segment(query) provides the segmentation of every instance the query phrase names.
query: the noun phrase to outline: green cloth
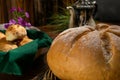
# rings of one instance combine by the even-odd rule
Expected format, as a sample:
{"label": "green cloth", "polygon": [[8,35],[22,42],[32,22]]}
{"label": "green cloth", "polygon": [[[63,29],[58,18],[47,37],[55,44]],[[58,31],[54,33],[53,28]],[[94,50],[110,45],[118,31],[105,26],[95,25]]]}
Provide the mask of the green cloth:
{"label": "green cloth", "polygon": [[[22,75],[24,71],[25,70],[29,68],[32,64],[34,60],[34,57],[39,48],[50,47],[52,40],[47,34],[41,31],[33,30],[27,30],[27,34],[29,38],[33,39],[33,41],[29,43],[19,47],[15,49],[11,50],[7,52],[0,52],[0,73],[12,74],[17,75]],[[0,32],[4,32],[6,31],[2,31]]]}

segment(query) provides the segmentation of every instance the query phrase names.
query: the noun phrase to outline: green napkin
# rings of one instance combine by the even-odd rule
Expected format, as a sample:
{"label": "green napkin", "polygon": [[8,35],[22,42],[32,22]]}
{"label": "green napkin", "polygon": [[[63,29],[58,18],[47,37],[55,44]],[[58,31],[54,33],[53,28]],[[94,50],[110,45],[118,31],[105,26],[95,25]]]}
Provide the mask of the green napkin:
{"label": "green napkin", "polygon": [[[33,41],[29,43],[19,47],[15,49],[11,50],[7,52],[0,52],[0,73],[12,74],[17,75],[22,75],[24,71],[25,70],[29,68],[32,64],[34,60],[33,60],[35,55],[39,48],[48,47],[50,47],[52,40],[47,34],[41,31],[33,30],[27,30],[27,34],[29,38],[33,39]],[[0,32],[4,32],[6,31],[2,31]]]}

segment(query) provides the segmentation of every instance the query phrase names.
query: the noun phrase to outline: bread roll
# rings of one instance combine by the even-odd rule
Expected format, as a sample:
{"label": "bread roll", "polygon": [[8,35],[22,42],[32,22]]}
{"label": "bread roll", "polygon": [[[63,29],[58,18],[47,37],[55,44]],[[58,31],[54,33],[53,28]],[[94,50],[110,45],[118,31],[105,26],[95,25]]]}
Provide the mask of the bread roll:
{"label": "bread roll", "polygon": [[19,46],[21,46],[26,44],[32,41],[33,41],[33,40],[26,36],[25,36],[21,42],[20,41]]}
{"label": "bread roll", "polygon": [[13,41],[17,39],[21,39],[27,35],[26,29],[22,26],[17,24],[12,24],[14,25],[9,26],[7,30],[6,31],[5,36],[6,34],[6,40],[9,41]]}
{"label": "bread roll", "polygon": [[11,42],[6,41],[6,40],[7,39],[4,38],[0,39],[0,51],[4,52],[8,52],[10,50],[17,48],[18,46]]}
{"label": "bread roll", "polygon": [[54,40],[48,52],[47,57],[47,61],[49,66],[52,71],[59,79],[64,80],[120,80],[120,26],[115,25],[99,24],[96,26],[84,26],[75,28],[71,28],[66,30],[58,35]]}
{"label": "bread roll", "polygon": [[0,39],[5,38],[5,34],[1,32],[0,33]]}

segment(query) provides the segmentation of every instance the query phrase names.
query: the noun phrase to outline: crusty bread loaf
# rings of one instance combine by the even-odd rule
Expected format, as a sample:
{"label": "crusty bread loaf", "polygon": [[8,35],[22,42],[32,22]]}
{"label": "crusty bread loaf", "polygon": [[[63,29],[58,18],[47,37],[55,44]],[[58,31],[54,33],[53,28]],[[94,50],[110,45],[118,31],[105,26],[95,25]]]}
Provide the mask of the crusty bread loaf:
{"label": "crusty bread loaf", "polygon": [[19,46],[21,46],[26,44],[34,40],[31,39],[27,36],[25,36],[19,44]]}
{"label": "crusty bread loaf", "polygon": [[6,41],[6,40],[7,39],[3,38],[1,39],[0,40],[0,51],[4,52],[8,52],[10,50],[14,49],[18,47],[17,45],[11,42]]}
{"label": "crusty bread loaf", "polygon": [[10,26],[9,26],[7,30],[6,31],[5,36],[6,34],[6,40],[9,41],[13,41],[17,39],[21,39],[27,35],[26,29],[22,26],[18,24],[14,24]]}
{"label": "crusty bread loaf", "polygon": [[58,35],[53,42],[48,52],[47,57],[47,61],[50,68],[55,75],[62,80],[120,80],[120,26],[115,25],[99,24],[93,27],[91,26],[84,26],[75,28],[71,28],[66,30]]}
{"label": "crusty bread loaf", "polygon": [[1,32],[0,33],[0,39],[5,38],[5,34]]}

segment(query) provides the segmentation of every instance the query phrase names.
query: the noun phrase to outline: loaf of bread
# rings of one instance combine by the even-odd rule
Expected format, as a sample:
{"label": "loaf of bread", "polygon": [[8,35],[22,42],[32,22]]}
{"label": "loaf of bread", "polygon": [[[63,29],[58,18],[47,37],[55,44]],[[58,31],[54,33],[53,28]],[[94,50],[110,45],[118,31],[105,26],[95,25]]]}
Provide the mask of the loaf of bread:
{"label": "loaf of bread", "polygon": [[20,46],[24,45],[32,41],[34,41],[28,37],[27,34],[27,33],[26,29],[22,26],[18,24],[12,24],[14,25],[10,25],[6,30],[5,34],[1,32],[0,33],[0,51],[7,52],[10,50],[17,48]]}
{"label": "loaf of bread", "polygon": [[27,33],[26,29],[22,26],[18,24],[14,24],[10,26],[9,26],[7,30],[6,31],[5,36],[6,34],[6,40],[9,41],[14,41],[15,40],[24,38],[27,34]]}
{"label": "loaf of bread", "polygon": [[9,52],[7,51],[14,49],[19,47],[15,44],[11,42],[6,41],[6,40],[7,39],[4,38],[0,39],[0,51],[5,52]]}
{"label": "loaf of bread", "polygon": [[0,39],[5,38],[6,37],[4,33],[0,32]]}
{"label": "loaf of bread", "polygon": [[58,35],[54,40],[48,52],[47,57],[47,61],[49,66],[52,71],[59,79],[64,80],[120,80],[120,26],[114,25],[100,24],[95,25],[97,26],[84,26],[75,28],[71,28],[66,30]]}
{"label": "loaf of bread", "polygon": [[31,39],[27,36],[26,36],[20,41],[19,46],[20,46],[24,45],[34,40]]}

